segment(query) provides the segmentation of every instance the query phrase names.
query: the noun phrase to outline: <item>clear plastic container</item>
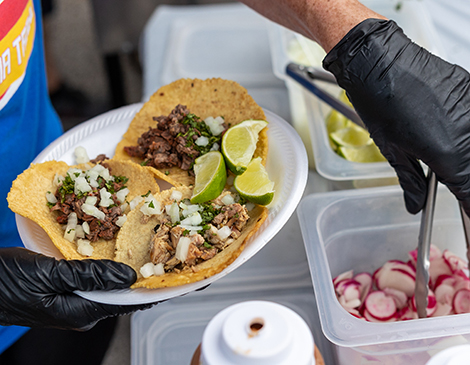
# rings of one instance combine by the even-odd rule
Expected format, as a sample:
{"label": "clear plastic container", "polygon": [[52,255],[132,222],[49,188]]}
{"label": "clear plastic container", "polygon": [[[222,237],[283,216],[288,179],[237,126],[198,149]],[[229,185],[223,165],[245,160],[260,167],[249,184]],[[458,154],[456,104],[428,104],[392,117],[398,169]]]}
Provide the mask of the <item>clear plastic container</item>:
{"label": "clear plastic container", "polygon": [[[336,298],[331,279],[345,271],[353,269],[357,272],[366,271],[371,273],[390,259],[408,260],[408,252],[417,247],[420,221],[420,214],[413,216],[405,211],[402,191],[398,186],[356,190],[348,190],[310,195],[303,199],[297,210],[316,296],[322,330],[325,336],[335,345],[334,349],[340,365],[371,364],[424,364],[437,352],[454,345],[470,343],[470,314],[454,315],[390,323],[372,323],[356,318],[345,311]],[[448,249],[461,257],[466,258],[466,248],[462,224],[456,198],[445,188],[441,186],[438,190],[431,242],[441,249]]]}
{"label": "clear plastic container", "polygon": [[[325,121],[330,112],[331,108],[304,89],[294,81],[288,78],[285,72],[286,65],[290,62],[295,62],[290,51],[293,43],[298,42],[298,35],[273,23],[270,26],[270,36],[271,52],[274,74],[281,79],[285,81],[289,96],[292,123],[300,135],[307,149],[310,167],[315,167],[320,174],[330,180],[336,182],[331,185],[333,189],[355,188],[386,185],[396,183],[395,172],[386,162],[374,163],[358,163],[348,161],[338,156],[330,147],[326,130]],[[444,51],[430,15],[423,1],[403,1],[401,9],[397,12],[396,7],[397,2],[388,0],[363,0],[364,4],[373,10],[397,22],[411,39],[435,54],[445,58]],[[312,66],[321,68],[322,57],[321,52],[315,51],[313,57],[310,57]],[[330,85],[324,85],[330,92],[339,96],[341,89]],[[366,183],[366,179],[375,179]],[[311,47],[304,47],[304,49],[311,49]]]}

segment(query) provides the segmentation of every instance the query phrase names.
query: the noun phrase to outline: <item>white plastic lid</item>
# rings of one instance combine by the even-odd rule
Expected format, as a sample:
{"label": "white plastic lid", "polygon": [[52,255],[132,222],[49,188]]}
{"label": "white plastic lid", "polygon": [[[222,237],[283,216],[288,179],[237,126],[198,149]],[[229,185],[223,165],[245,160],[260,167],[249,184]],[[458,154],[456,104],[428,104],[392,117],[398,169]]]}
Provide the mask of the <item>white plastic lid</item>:
{"label": "white plastic lid", "polygon": [[210,322],[206,328],[202,339],[201,356],[201,364],[206,365],[227,364],[285,365],[291,364],[304,365],[314,365],[314,340],[309,328],[305,322],[297,313],[286,307],[276,303],[264,301],[247,301],[230,306],[217,314]]}
{"label": "white plastic lid", "polygon": [[425,365],[465,365],[469,364],[470,354],[470,347],[469,343],[464,345],[454,346],[450,348],[444,350],[438,353],[429,360]]}

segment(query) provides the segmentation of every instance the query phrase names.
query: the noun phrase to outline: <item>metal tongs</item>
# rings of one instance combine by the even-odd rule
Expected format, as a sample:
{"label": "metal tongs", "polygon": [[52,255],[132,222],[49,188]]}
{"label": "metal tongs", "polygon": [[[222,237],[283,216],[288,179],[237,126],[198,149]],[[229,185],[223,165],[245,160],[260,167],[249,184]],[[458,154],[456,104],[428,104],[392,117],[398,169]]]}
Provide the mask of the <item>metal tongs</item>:
{"label": "metal tongs", "polygon": [[286,67],[286,74],[303,86],[315,95],[321,100],[342,114],[356,124],[364,128],[365,128],[364,124],[359,116],[354,109],[326,91],[315,81],[321,81],[337,85],[334,75],[322,69],[313,67],[309,67],[290,62]]}
{"label": "metal tongs", "polygon": [[[434,213],[435,201],[437,189],[437,179],[434,173],[429,168],[428,177],[428,189],[426,202],[422,212],[419,236],[415,289],[415,299],[417,311],[419,318],[427,318],[426,309],[428,304],[429,280],[429,269],[430,263],[429,259],[430,251],[430,241],[432,229],[432,222]],[[465,212],[461,203],[459,203],[466,244],[468,262],[470,263],[470,219]]]}
{"label": "metal tongs", "polygon": [[434,213],[435,203],[437,188],[437,181],[435,173],[429,169],[428,174],[428,185],[426,202],[422,211],[420,228],[418,242],[418,249],[415,286],[415,299],[417,311],[419,318],[427,318],[426,309],[428,304],[429,278],[429,269],[430,263],[429,259],[430,251],[430,241],[432,230],[432,224]]}

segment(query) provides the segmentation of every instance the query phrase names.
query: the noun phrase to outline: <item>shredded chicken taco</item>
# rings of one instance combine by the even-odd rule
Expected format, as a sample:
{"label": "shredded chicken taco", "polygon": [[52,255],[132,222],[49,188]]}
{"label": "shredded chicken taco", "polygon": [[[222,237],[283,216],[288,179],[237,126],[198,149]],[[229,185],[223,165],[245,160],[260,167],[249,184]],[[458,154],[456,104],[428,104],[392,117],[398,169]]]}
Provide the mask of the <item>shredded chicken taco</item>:
{"label": "shredded chicken taco", "polygon": [[138,280],[132,287],[158,288],[176,286],[203,280],[220,272],[233,262],[243,250],[246,242],[259,228],[267,217],[267,209],[244,201],[236,194],[226,190],[217,198],[202,204],[191,204],[189,199],[192,193],[191,187],[177,187],[162,192],[155,196],[159,212],[148,214],[144,203],[129,213],[126,225],[122,228],[116,243],[116,260],[127,264],[134,268],[138,274]]}
{"label": "shredded chicken taco", "polygon": [[133,163],[124,161],[107,160],[96,164],[89,163],[71,166],[61,161],[50,161],[33,165],[22,173],[13,183],[7,198],[11,211],[30,219],[42,227],[66,259],[81,259],[85,258],[104,259],[115,259],[115,242],[121,228],[126,223],[126,215],[133,204],[145,199],[141,195],[149,196],[160,191],[154,175],[147,169]]}
{"label": "shredded chicken taco", "polygon": [[[233,81],[216,78],[207,80],[191,79],[180,79],[159,89],[135,116],[115,151],[115,159],[132,161],[155,170],[159,177],[175,186],[189,186],[194,184],[193,162],[196,158],[207,152],[220,149],[222,135],[226,129],[249,119],[266,120],[265,114],[243,87]],[[267,128],[260,132],[254,157],[260,157],[265,161],[268,149],[267,136]]]}

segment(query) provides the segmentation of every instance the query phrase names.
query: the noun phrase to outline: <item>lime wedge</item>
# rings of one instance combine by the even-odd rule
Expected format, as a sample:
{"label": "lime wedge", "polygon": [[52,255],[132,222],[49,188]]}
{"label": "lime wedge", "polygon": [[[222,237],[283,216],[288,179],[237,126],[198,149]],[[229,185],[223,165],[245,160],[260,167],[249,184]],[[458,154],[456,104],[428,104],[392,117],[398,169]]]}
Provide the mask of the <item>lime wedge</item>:
{"label": "lime wedge", "polygon": [[194,165],[195,179],[195,185],[191,199],[190,198],[191,203],[196,204],[205,202],[217,198],[223,190],[226,183],[226,169],[223,156],[219,151],[212,151],[197,158]]}
{"label": "lime wedge", "polygon": [[348,119],[343,115],[337,111],[333,109],[327,118],[326,122],[326,126],[328,134],[330,134],[339,130],[347,127],[347,125]]}
{"label": "lime wedge", "polygon": [[261,205],[266,205],[270,203],[274,196],[274,183],[269,178],[267,172],[262,164],[262,159],[259,157],[253,159],[248,165],[246,171],[242,174],[235,177],[234,186],[240,196],[253,203]]}
{"label": "lime wedge", "polygon": [[344,128],[340,129],[330,134],[330,137],[334,143],[335,143],[339,146],[358,147],[372,144],[374,142],[370,137],[369,133],[364,129],[360,127],[356,126],[351,126]]}
{"label": "lime wedge", "polygon": [[338,154],[344,158],[349,161],[365,163],[378,162],[385,162],[386,160],[384,156],[383,156],[378,148],[375,144],[372,144],[360,147],[356,147],[338,146]]}
{"label": "lime wedge", "polygon": [[228,129],[225,133],[222,139],[222,145],[221,150],[225,158],[227,166],[234,174],[239,175],[245,171],[252,158],[255,151],[259,132],[266,127],[268,123],[263,120],[246,120]]}

